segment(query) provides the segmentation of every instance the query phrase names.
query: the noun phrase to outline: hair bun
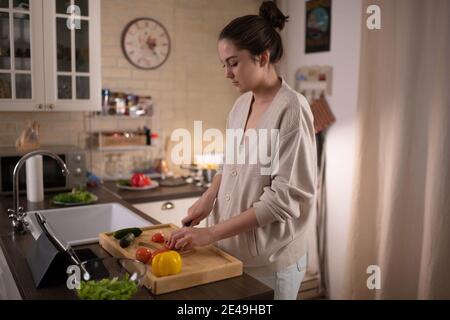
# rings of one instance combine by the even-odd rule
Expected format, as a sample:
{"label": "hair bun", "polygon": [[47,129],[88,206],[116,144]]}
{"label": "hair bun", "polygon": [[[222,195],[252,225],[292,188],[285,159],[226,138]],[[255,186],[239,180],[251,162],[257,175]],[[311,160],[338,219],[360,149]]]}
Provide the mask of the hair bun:
{"label": "hair bun", "polygon": [[287,22],[289,18],[289,16],[285,16],[278,8],[274,2],[270,1],[264,1],[261,5],[259,11],[259,15],[268,21],[269,21],[273,28],[277,29],[280,31],[284,28],[285,22]]}

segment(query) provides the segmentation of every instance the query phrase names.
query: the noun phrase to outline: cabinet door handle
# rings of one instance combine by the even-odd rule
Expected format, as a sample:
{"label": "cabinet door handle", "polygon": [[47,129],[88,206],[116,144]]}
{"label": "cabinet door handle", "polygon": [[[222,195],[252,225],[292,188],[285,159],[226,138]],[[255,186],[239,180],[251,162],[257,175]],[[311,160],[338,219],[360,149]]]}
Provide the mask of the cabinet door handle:
{"label": "cabinet door handle", "polygon": [[36,107],[41,110],[45,107],[44,106],[43,104],[38,104]]}
{"label": "cabinet door handle", "polygon": [[174,206],[173,202],[168,201],[168,202],[163,203],[161,209],[164,210],[170,210],[175,208],[175,204]]}
{"label": "cabinet door handle", "polygon": [[54,109],[54,105],[53,104],[49,104],[48,107],[51,111],[52,110]]}

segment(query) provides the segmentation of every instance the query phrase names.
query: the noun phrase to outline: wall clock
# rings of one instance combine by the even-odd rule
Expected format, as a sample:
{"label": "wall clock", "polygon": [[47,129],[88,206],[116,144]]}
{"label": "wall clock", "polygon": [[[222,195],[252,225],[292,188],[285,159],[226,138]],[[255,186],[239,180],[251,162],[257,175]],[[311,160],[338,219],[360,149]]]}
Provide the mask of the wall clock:
{"label": "wall clock", "polygon": [[128,23],[125,27],[122,34],[122,49],[125,56],[130,63],[136,67],[142,69],[154,69],[162,65],[167,59],[170,53],[170,37],[165,27],[159,22],[151,18],[137,18]]}

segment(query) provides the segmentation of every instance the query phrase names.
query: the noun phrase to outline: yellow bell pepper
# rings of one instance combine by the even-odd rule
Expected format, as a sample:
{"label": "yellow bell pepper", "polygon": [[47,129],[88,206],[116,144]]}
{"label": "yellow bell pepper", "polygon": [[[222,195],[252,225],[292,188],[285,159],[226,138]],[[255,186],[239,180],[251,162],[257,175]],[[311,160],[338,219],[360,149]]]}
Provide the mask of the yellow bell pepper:
{"label": "yellow bell pepper", "polygon": [[181,256],[178,252],[171,250],[157,254],[152,260],[152,271],[157,277],[176,274],[180,272],[182,267],[182,261]]}

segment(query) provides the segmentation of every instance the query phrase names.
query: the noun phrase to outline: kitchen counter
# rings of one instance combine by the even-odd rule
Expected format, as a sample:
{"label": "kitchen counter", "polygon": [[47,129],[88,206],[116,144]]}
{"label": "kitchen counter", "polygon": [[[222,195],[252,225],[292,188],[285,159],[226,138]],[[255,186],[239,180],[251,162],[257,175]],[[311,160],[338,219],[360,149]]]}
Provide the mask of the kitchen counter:
{"label": "kitchen counter", "polygon": [[[75,292],[66,288],[65,284],[54,287],[36,289],[26,258],[26,253],[31,247],[34,240],[31,234],[19,235],[14,234],[7,215],[7,209],[12,206],[12,197],[0,196],[0,244],[18,289],[23,299],[77,299]],[[241,276],[211,283],[156,296],[152,295],[147,289],[141,288],[134,298],[139,299],[174,300],[195,300],[228,299],[232,300],[247,299],[273,299],[273,290],[245,273]],[[117,191],[121,199],[111,192],[109,188],[99,187],[88,190],[98,196],[98,203],[118,202],[142,217],[153,223],[158,223],[130,205],[127,201],[134,202],[146,198],[140,201],[164,200],[169,193],[171,199],[189,196],[195,196],[194,192],[203,192],[198,187],[188,186],[168,188],[167,192],[161,189],[159,193],[150,190],[146,195],[144,190],[140,196],[135,196],[121,190]],[[21,197],[20,203],[27,210],[47,209],[57,207],[51,203],[51,195],[47,195],[41,204],[26,204],[26,197]],[[73,249],[88,248],[100,257],[106,257],[110,255],[97,244],[77,246]],[[176,188],[179,192],[175,195]]]}
{"label": "kitchen counter", "polygon": [[143,191],[132,191],[121,189],[117,187],[115,182],[109,181],[103,184],[104,188],[105,188],[112,192],[117,196],[129,203],[134,204],[153,201],[173,200],[176,199],[192,197],[200,197],[206,190],[205,188],[196,186],[189,184],[183,186],[173,187],[167,187],[161,186],[157,188]]}

